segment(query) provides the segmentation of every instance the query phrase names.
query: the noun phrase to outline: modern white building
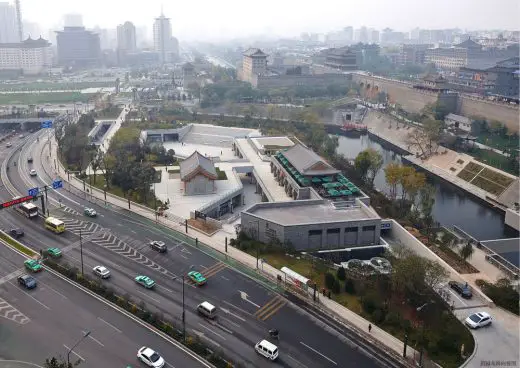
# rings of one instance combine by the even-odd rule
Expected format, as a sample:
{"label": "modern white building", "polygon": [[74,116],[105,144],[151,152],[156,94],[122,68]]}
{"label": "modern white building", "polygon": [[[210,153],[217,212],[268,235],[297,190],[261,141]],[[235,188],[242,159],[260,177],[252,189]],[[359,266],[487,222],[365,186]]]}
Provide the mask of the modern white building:
{"label": "modern white building", "polygon": [[135,52],[137,48],[136,37],[136,29],[135,25],[131,22],[128,21],[123,24],[117,26],[117,50],[123,50],[127,52]]}
{"label": "modern white building", "polygon": [[172,30],[170,20],[170,18],[166,18],[163,13],[161,16],[155,19],[153,29],[153,33],[154,49],[159,55],[159,59],[160,63],[166,63],[171,62],[175,59],[176,55],[176,43],[172,36]]}
{"label": "modern white building", "polygon": [[17,20],[16,11],[15,7],[7,2],[0,2],[0,43],[16,43],[20,41],[18,37],[17,30]]}
{"label": "modern white building", "polygon": [[51,44],[46,40],[41,38],[35,39],[29,38],[19,43],[0,43],[0,70],[4,70],[19,71],[25,75],[35,75],[48,72],[52,64],[52,57]]}

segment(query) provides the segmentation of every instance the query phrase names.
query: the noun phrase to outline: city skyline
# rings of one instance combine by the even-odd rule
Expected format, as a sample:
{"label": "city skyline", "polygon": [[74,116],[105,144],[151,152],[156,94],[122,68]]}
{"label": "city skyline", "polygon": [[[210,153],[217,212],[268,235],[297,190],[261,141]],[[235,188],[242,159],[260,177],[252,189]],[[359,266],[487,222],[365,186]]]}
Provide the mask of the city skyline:
{"label": "city skyline", "polygon": [[[496,29],[519,30],[518,15],[520,11],[520,2],[512,0],[499,0],[500,6],[482,0],[438,1],[434,7],[427,8],[409,0],[402,0],[393,4],[373,0],[349,4],[336,0],[325,0],[317,7],[308,9],[294,6],[294,0],[281,3],[268,0],[261,9],[255,9],[254,19],[262,21],[251,22],[251,14],[245,14],[234,9],[242,9],[236,0],[223,0],[218,3],[208,2],[203,4],[195,3],[161,4],[160,0],[149,0],[145,7],[132,6],[116,1],[107,3],[100,0],[92,0],[87,3],[77,3],[71,4],[62,0],[50,0],[44,3],[33,0],[22,0],[23,20],[38,23],[45,29],[53,29],[63,24],[63,15],[70,13],[82,14],[86,28],[113,28],[129,20],[138,27],[145,26],[150,30],[148,37],[152,39],[151,27],[155,18],[160,15],[162,9],[165,15],[171,18],[172,34],[184,41],[205,40],[211,41],[253,36],[296,36],[303,32],[314,32],[323,33],[351,26],[358,28],[362,26],[379,29],[388,27],[398,31],[407,32],[416,27],[427,29],[459,28],[465,30]],[[466,16],[470,8],[474,10],[470,17]],[[46,14],[45,19],[41,19],[41,14]],[[100,13],[100,7],[107,10]]]}

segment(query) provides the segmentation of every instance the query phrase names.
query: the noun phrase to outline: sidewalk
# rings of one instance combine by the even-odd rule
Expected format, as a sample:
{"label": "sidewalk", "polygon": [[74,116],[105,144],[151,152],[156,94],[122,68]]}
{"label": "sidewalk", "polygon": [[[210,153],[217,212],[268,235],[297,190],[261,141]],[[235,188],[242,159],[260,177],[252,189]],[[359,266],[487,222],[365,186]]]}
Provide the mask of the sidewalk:
{"label": "sidewalk", "polygon": [[[229,240],[236,235],[229,226],[210,237],[192,228],[187,229],[189,233],[185,234],[185,225],[168,218],[160,217],[156,220],[155,213],[151,209],[131,203],[130,211],[150,220],[155,221],[190,238],[194,239],[219,252],[225,257],[229,257],[243,266],[250,268],[248,274],[252,272],[270,280],[274,285],[278,284],[278,276],[285,281],[285,274],[268,264],[264,263],[259,263],[261,269],[257,269],[257,262],[256,258],[229,245]],[[318,300],[314,305],[326,314],[331,314],[340,321],[351,327],[370,341],[381,344],[392,351],[395,355],[402,356],[404,345],[400,340],[374,325],[368,334],[368,327],[370,322],[334,301],[319,294]],[[64,167],[59,163],[56,174],[62,177],[63,181],[68,182],[63,188],[70,191],[83,192],[83,186],[81,182],[71,176],[69,182]],[[107,195],[106,203],[118,207],[128,210],[128,200],[117,197]],[[95,189],[87,196],[96,198],[101,203],[105,203],[104,192]],[[406,355],[410,361],[418,353],[408,346]],[[227,237],[229,250],[225,251],[225,243]],[[307,299],[308,303],[313,303],[311,299]],[[51,146],[57,148],[56,143]],[[56,153],[53,152],[55,158]]]}

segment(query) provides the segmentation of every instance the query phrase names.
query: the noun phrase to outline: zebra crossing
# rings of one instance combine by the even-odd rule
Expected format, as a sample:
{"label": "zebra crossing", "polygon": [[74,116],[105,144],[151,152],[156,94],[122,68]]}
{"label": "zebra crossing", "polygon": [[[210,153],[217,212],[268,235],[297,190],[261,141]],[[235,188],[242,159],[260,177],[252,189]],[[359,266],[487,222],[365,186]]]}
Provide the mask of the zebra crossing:
{"label": "zebra crossing", "polygon": [[131,246],[111,233],[106,232],[104,233],[100,233],[93,237],[90,242],[103,247],[129,259],[135,262],[139,263],[165,275],[174,279],[175,275],[142,254],[138,252],[135,248]]}
{"label": "zebra crossing", "polygon": [[5,299],[0,298],[0,317],[5,318],[12,321],[17,323],[23,325],[29,322],[31,322],[30,321],[29,317],[28,317],[11,305],[4,300]]}

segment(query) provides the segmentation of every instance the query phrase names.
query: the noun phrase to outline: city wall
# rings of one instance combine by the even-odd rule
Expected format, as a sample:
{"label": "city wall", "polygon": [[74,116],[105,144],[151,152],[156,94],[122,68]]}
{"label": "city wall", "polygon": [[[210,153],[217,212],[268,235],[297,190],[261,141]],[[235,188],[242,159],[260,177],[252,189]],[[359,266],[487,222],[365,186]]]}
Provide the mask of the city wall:
{"label": "city wall", "polygon": [[[416,113],[420,112],[423,106],[437,102],[437,93],[413,89],[412,83],[373,76],[358,74],[352,74],[352,80],[368,88],[375,89],[379,92],[383,91],[387,93],[392,102],[400,104],[406,111]],[[512,105],[458,95],[457,113],[469,117],[481,117],[491,121],[496,120],[506,125],[510,131],[519,132],[519,109],[517,105]]]}

